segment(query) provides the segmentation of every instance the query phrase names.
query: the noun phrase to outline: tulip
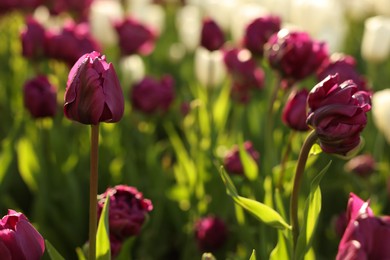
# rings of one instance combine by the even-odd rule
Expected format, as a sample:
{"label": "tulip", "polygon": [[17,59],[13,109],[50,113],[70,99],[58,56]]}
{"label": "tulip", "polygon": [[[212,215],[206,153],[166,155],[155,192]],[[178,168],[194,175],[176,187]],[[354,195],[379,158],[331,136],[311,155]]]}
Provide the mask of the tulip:
{"label": "tulip", "polygon": [[107,195],[110,195],[109,214],[109,228],[110,234],[120,241],[123,241],[128,238],[139,234],[143,224],[146,219],[148,214],[153,208],[152,202],[149,200],[144,198],[142,193],[138,191],[135,187],[124,185],[117,185],[117,186],[109,188],[102,194],[98,196],[98,214],[100,217]]}
{"label": "tulip", "polygon": [[264,44],[267,42],[271,35],[279,31],[281,26],[281,19],[277,16],[273,16],[271,15],[269,16],[260,17],[254,20],[246,27],[245,34],[243,39],[243,43],[244,47],[251,51],[252,55],[257,55],[262,57],[263,55]]}
{"label": "tulip", "polygon": [[196,49],[195,54],[194,60],[195,64],[195,74],[200,83],[204,86],[211,87],[217,86],[222,83],[226,75],[226,71],[223,60],[223,52],[218,50],[211,52],[201,47]]}
{"label": "tulip", "polygon": [[12,210],[8,210],[8,214],[0,220],[0,251],[1,259],[8,260],[40,260],[45,250],[45,244],[42,235],[33,227],[24,214]]}
{"label": "tulip", "polygon": [[318,81],[322,81],[324,79],[329,75],[338,74],[339,78],[339,84],[347,80],[351,79],[357,85],[359,90],[365,91],[369,91],[366,80],[363,76],[358,73],[356,69],[356,62],[354,57],[352,56],[339,53],[333,53],[329,58],[324,61],[316,72]]}
{"label": "tulip", "polygon": [[341,212],[334,220],[334,226],[336,234],[341,238],[342,237],[344,233],[348,223],[347,221],[347,217],[346,212]]}
{"label": "tulip", "polygon": [[56,113],[57,109],[57,91],[55,87],[50,83],[47,77],[43,75],[40,75],[26,82],[24,86],[24,104],[30,113],[32,117],[36,118],[49,117],[54,117]]}
{"label": "tulip", "polygon": [[[204,15],[208,17],[211,17],[225,32],[229,31],[229,30],[231,26],[232,18],[236,12],[237,8],[241,5],[240,0],[226,0],[222,1],[203,1],[201,8],[204,10]],[[195,1],[191,4],[196,4]]]}
{"label": "tulip", "polygon": [[383,134],[389,144],[390,144],[390,89],[383,89],[385,90],[381,90],[374,93],[372,99],[372,111],[374,122],[379,131]]}
{"label": "tulip", "polygon": [[130,55],[134,54],[149,55],[153,51],[154,47],[154,43],[156,39],[156,33],[149,27],[143,24],[131,17],[128,17],[122,20],[114,22],[114,27],[116,31],[119,38],[119,44],[122,55]]}
{"label": "tulip", "polygon": [[120,120],[124,112],[124,100],[122,91],[115,69],[111,63],[107,63],[105,57],[97,52],[92,52],[84,55],[78,60],[72,68],[69,74],[65,94],[65,98],[64,113],[69,119],[77,121],[84,124],[91,124],[95,125],[101,122],[116,122]]}
{"label": "tulip", "polygon": [[[239,175],[243,175],[244,171],[239,152],[239,147],[236,145],[225,155],[224,160],[224,168],[230,173]],[[260,156],[258,152],[254,148],[251,142],[247,140],[244,144],[244,148],[247,153],[251,156],[254,161],[258,161]]]}
{"label": "tulip", "polygon": [[82,20],[86,18],[89,12],[91,4],[94,0],[43,0],[43,4],[49,9],[52,14],[57,15],[61,14],[66,12],[71,13],[75,16],[80,20]]}
{"label": "tulip", "polygon": [[195,236],[198,246],[199,250],[204,251],[214,251],[218,249],[223,246],[227,239],[228,233],[226,225],[220,218],[211,216],[210,216],[199,219],[195,224]]}
{"label": "tulip", "polygon": [[159,5],[155,4],[144,4],[137,8],[130,8],[131,13],[131,16],[138,20],[144,24],[148,27],[153,28],[153,29],[156,33],[156,35],[161,35],[164,29],[165,25],[165,11],[163,7]]}
{"label": "tulip", "polygon": [[305,131],[310,130],[306,122],[306,102],[309,92],[305,89],[301,90],[293,90],[290,94],[287,101],[285,106],[282,112],[282,119],[284,123],[292,129],[298,131]]}
{"label": "tulip", "polygon": [[375,16],[370,18],[366,19],[364,26],[364,30],[362,39],[361,52],[362,57],[367,61],[372,62],[382,62],[388,58],[390,51],[390,18],[383,16]]}
{"label": "tulip", "polygon": [[373,0],[372,3],[374,11],[377,14],[386,16],[390,16],[390,2],[386,0]]}
{"label": "tulip", "polygon": [[356,156],[346,163],[344,169],[348,172],[354,173],[355,174],[361,177],[367,177],[369,176],[375,171],[376,167],[376,162],[372,155],[368,154],[364,154],[362,155]]}
{"label": "tulip", "polygon": [[196,47],[198,47],[200,41],[200,37],[202,25],[202,18],[200,9],[196,6],[186,5],[178,10],[176,17],[176,25],[178,33],[178,36],[180,40],[184,45],[188,51],[194,51]]}
{"label": "tulip", "polygon": [[143,112],[147,114],[152,114],[158,112],[166,112],[169,108],[174,98],[174,82],[171,76],[166,75],[159,81],[156,80],[150,77],[146,77],[142,80],[133,86],[131,93],[131,98],[132,104],[135,109]]}
{"label": "tulip", "polygon": [[21,40],[22,44],[22,53],[24,57],[31,59],[38,59],[43,57],[45,53],[44,47],[46,39],[44,27],[37,21],[32,17],[26,17],[26,27],[22,31],[20,35]]}
{"label": "tulip", "polygon": [[340,84],[337,74],[329,76],[315,86],[308,95],[308,103],[309,111],[307,119],[308,125],[315,130],[321,147],[324,152],[337,154],[343,156],[349,156],[359,148],[361,143],[360,137],[360,133],[364,128],[367,122],[367,118],[366,113],[371,109],[370,100],[370,96],[367,92],[359,91],[357,85],[351,81],[346,81]]}
{"label": "tulip", "polygon": [[131,85],[137,83],[141,80],[142,80],[145,75],[145,66],[143,61],[141,57],[140,56],[135,54],[135,55],[126,56],[121,58],[119,64],[120,69],[122,77],[123,77],[123,82],[121,82],[125,85]]}
{"label": "tulip", "polygon": [[203,20],[203,24],[201,32],[201,43],[200,41],[201,46],[205,48],[210,51],[214,51],[220,49],[223,45],[225,41],[225,37],[223,32],[222,30],[216,22],[210,18],[207,18]]}

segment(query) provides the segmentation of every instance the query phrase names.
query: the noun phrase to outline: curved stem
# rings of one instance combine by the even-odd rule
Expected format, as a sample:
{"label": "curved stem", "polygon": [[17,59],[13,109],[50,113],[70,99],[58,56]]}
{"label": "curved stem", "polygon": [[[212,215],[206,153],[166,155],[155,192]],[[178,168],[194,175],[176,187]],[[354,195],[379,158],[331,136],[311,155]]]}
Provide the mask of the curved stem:
{"label": "curved stem", "polygon": [[91,140],[90,163],[90,180],[89,213],[89,260],[96,260],[96,244],[97,222],[97,200],[98,178],[98,151],[99,129],[99,124],[95,125],[91,125]]}
{"label": "curved stem", "polygon": [[284,188],[283,187],[283,183],[286,167],[287,161],[289,157],[291,150],[292,146],[292,142],[294,138],[296,132],[291,130],[287,141],[287,146],[285,150],[281,161],[280,168],[280,172],[279,179],[277,187],[280,189]]}
{"label": "curved stem", "polygon": [[298,237],[299,233],[298,212],[298,202],[299,192],[300,188],[305,167],[311,147],[315,143],[317,139],[317,134],[313,129],[306,138],[299,155],[295,174],[294,177],[294,181],[292,193],[290,203],[290,218],[292,226],[294,251],[295,250]]}

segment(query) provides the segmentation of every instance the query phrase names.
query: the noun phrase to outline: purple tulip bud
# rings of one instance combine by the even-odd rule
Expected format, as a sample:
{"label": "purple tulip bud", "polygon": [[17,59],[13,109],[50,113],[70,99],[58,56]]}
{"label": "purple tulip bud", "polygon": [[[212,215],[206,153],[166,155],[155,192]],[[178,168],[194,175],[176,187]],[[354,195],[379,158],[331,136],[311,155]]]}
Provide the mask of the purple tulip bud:
{"label": "purple tulip bud", "polygon": [[65,98],[64,113],[69,119],[77,121],[84,124],[97,124],[100,122],[109,122],[111,123],[119,121],[122,117],[124,112],[124,98],[118,77],[112,64],[106,62],[106,58],[97,52],[92,52],[82,56],[74,65],[70,71],[68,78],[65,94]]}
{"label": "purple tulip bud", "polygon": [[348,220],[348,224],[346,229],[340,242],[337,255],[335,260],[350,259],[390,259],[390,250],[388,250],[388,242],[390,239],[390,216],[378,217],[374,216],[369,206],[369,202],[362,201],[359,197],[352,193],[351,192],[347,210]]}
{"label": "purple tulip bud", "polygon": [[160,111],[165,113],[169,108],[173,100],[175,95],[174,90],[174,82],[172,77],[168,75],[164,75],[159,82],[151,77],[146,77],[142,80],[133,86],[131,92],[131,98],[132,106],[136,109],[143,112],[148,114],[152,114]]}
{"label": "purple tulip bud", "polygon": [[[243,175],[244,173],[243,165],[242,165],[239,153],[239,147],[235,144],[232,149],[228,152],[224,158],[224,166],[228,173],[234,174]],[[258,152],[254,148],[251,142],[247,140],[244,144],[244,148],[249,155],[254,159],[252,160],[258,161],[260,156]]]}
{"label": "purple tulip bud", "polygon": [[246,28],[244,37],[243,42],[244,47],[251,51],[252,54],[262,57],[264,50],[264,45],[269,39],[272,35],[280,30],[281,24],[281,19],[277,16],[263,16],[265,17],[260,17],[252,21]]}
{"label": "purple tulip bud", "polygon": [[375,160],[372,155],[368,154],[362,154],[364,155],[360,155],[353,158],[345,164],[345,167],[344,167],[347,172],[350,172],[355,174],[361,177],[367,177],[371,175],[375,170],[376,166],[376,164]]}
{"label": "purple tulip bud", "polygon": [[195,224],[195,237],[197,241],[198,246],[201,251],[214,251],[218,249],[223,246],[223,245],[227,239],[228,233],[226,225],[223,220],[217,217],[211,216],[199,219]]}
{"label": "purple tulip bud", "polygon": [[24,57],[31,59],[38,59],[43,57],[45,53],[44,47],[46,41],[45,30],[43,26],[37,21],[32,17],[26,17],[26,27],[22,31],[20,35],[21,40],[22,44],[22,53]]}
{"label": "purple tulip bud", "polygon": [[308,99],[309,112],[307,119],[307,124],[315,130],[319,139],[320,145],[324,152],[338,154],[344,156],[348,155],[360,146],[360,134],[367,122],[367,118],[366,113],[371,109],[370,100],[370,96],[367,92],[359,91],[357,85],[352,81],[346,81],[339,85],[338,74],[329,76],[315,86],[309,94]]}
{"label": "purple tulip bud", "polygon": [[31,224],[26,217],[26,216],[13,210],[8,210],[8,214],[0,220],[0,253],[1,259],[8,260],[37,260],[41,259],[45,250],[45,245],[43,237],[39,233]]}
{"label": "purple tulip bud", "polygon": [[128,17],[120,21],[113,23],[119,38],[119,45],[123,56],[135,54],[149,55],[153,51],[155,43],[156,38],[156,34],[153,29],[143,24],[131,17]]}
{"label": "purple tulip bud", "polygon": [[24,93],[24,104],[30,113],[34,118],[50,117],[54,117],[56,113],[57,109],[57,91],[55,87],[49,82],[48,78],[44,75],[40,75],[26,82],[23,89]]}
{"label": "purple tulip bud", "polygon": [[358,73],[356,69],[356,62],[354,57],[349,55],[339,54],[341,53],[336,53],[331,55],[327,60],[326,58],[317,71],[317,77],[318,81],[322,81],[324,79],[329,75],[338,74],[339,76],[339,84],[349,79],[353,80],[358,87],[359,90],[364,91],[369,91],[366,80],[363,76]]}
{"label": "purple tulip bud", "polygon": [[325,59],[327,58],[328,54],[327,45],[323,42],[318,42],[310,38],[309,33],[295,31],[291,32],[285,29],[283,29],[272,35],[264,47],[265,55],[269,62],[272,68],[280,72],[282,77],[292,82],[301,80],[314,73]]}
{"label": "purple tulip bud", "polygon": [[294,89],[290,94],[287,101],[285,106],[282,112],[282,121],[288,126],[292,129],[298,131],[305,131],[310,130],[306,122],[306,116],[307,118],[306,109],[307,99],[309,91],[305,89],[299,90]]}
{"label": "purple tulip bud", "polygon": [[149,212],[153,210],[153,206],[150,200],[144,198],[142,193],[140,192],[134,187],[123,185],[118,185],[112,188],[109,188],[102,194],[98,198],[98,215],[100,216],[106,198],[108,194],[110,195],[109,216],[109,226],[110,234],[120,241],[123,241],[129,237],[138,235]]}
{"label": "purple tulip bud", "polygon": [[201,32],[201,46],[205,48],[210,51],[213,51],[218,50],[224,45],[225,39],[224,33],[217,23],[212,19],[211,18],[207,18],[203,20],[203,24]]}
{"label": "purple tulip bud", "polygon": [[90,32],[89,25],[86,23],[75,24],[75,23],[69,20],[64,26],[60,32],[54,31],[47,31],[47,39],[46,52],[48,57],[66,62],[70,67],[83,55],[90,52],[95,51],[99,52],[101,48],[97,42],[93,37]]}

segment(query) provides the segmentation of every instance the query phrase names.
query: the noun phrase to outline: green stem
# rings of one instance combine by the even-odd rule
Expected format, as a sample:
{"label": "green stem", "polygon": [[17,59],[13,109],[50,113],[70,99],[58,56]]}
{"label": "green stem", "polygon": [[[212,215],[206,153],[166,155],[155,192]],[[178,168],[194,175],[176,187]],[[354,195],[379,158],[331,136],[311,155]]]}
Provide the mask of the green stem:
{"label": "green stem", "polygon": [[287,161],[289,157],[291,150],[292,146],[292,142],[294,138],[296,132],[295,131],[291,131],[288,138],[287,142],[287,146],[285,150],[281,161],[280,168],[280,172],[279,179],[277,187],[281,190],[283,187],[283,183],[286,167]]}
{"label": "green stem", "polygon": [[295,250],[299,233],[298,212],[298,200],[300,188],[305,167],[311,147],[312,147],[317,140],[317,134],[313,129],[306,138],[299,155],[295,174],[294,177],[294,181],[292,193],[290,203],[290,217],[292,226],[293,240],[294,250]]}
{"label": "green stem", "polygon": [[97,222],[97,199],[98,177],[98,152],[99,130],[99,124],[95,125],[91,125],[91,140],[90,163],[90,195],[89,200],[90,206],[89,211],[89,260],[96,260],[96,244]]}

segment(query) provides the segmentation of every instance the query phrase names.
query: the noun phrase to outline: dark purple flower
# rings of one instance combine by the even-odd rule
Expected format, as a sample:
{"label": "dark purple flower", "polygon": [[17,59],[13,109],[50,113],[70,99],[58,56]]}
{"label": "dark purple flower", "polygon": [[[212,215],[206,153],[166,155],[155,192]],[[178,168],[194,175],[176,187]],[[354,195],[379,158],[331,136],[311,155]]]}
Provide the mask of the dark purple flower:
{"label": "dark purple flower", "polygon": [[346,81],[339,85],[339,80],[337,75],[333,75],[326,78],[315,86],[308,95],[308,103],[309,111],[307,119],[308,125],[316,131],[321,147],[324,152],[337,154],[345,156],[349,155],[359,147],[360,143],[360,134],[364,128],[367,122],[367,118],[366,113],[371,109],[370,100],[370,96],[367,92],[359,91],[357,85],[352,81]]}
{"label": "dark purple flower", "polygon": [[45,53],[45,45],[46,39],[45,30],[43,26],[31,16],[26,17],[26,26],[21,32],[20,36],[22,44],[22,53],[24,57],[31,59],[38,59],[44,57]]}
{"label": "dark purple flower", "polygon": [[[234,145],[232,149],[228,152],[224,158],[224,166],[227,171],[228,172],[234,174],[243,175],[244,171],[242,163],[240,158],[239,149],[238,145]],[[247,140],[244,144],[244,148],[249,155],[257,162],[258,161],[260,156],[258,152],[254,148],[251,142]]]}
{"label": "dark purple flower", "polygon": [[159,82],[151,77],[146,77],[142,80],[133,86],[131,92],[131,97],[132,106],[136,109],[143,112],[148,114],[152,114],[160,111],[165,113],[169,108],[174,99],[175,94],[174,89],[174,81],[172,77],[168,75],[164,75]]}
{"label": "dark purple flower", "polygon": [[347,219],[347,215],[346,212],[342,212],[335,218],[334,225],[335,231],[337,235],[341,238],[343,235],[348,223]]}
{"label": "dark purple flower", "polygon": [[252,54],[257,55],[262,57],[264,50],[264,45],[269,39],[272,35],[280,30],[281,24],[281,19],[277,16],[270,15],[272,16],[268,16],[260,17],[252,21],[246,28],[244,37],[243,42],[244,47],[251,51]]}
{"label": "dark purple flower", "polygon": [[26,216],[13,210],[8,210],[8,214],[0,220],[0,253],[1,259],[8,260],[40,260],[45,250],[45,245],[43,237],[39,233],[31,224],[26,217]]}
{"label": "dark purple flower", "polygon": [[312,39],[307,32],[289,31],[287,29],[283,29],[272,35],[264,47],[264,56],[268,59],[270,66],[281,74],[282,78],[287,80],[291,83],[301,80],[314,73],[328,56],[327,45],[323,42],[319,42]]}
{"label": "dark purple flower", "polygon": [[82,56],[74,65],[69,73],[65,95],[64,113],[69,119],[77,121],[84,124],[97,124],[100,122],[117,122],[122,118],[124,111],[124,99],[122,90],[115,69],[111,63],[107,63],[105,57],[97,52],[92,52]]}
{"label": "dark purple flower", "polygon": [[361,177],[367,177],[371,175],[375,170],[376,166],[376,164],[375,160],[372,155],[368,154],[365,154],[354,157],[345,164],[345,171],[353,173]]}
{"label": "dark purple flower", "polygon": [[121,50],[121,54],[125,56],[128,55],[137,54],[148,55],[153,51],[155,43],[156,37],[156,33],[150,28],[131,17],[128,17],[120,21],[115,22],[114,25],[119,38],[119,45]]}
{"label": "dark purple flower", "polygon": [[57,91],[55,87],[49,82],[48,78],[44,75],[40,75],[26,82],[23,89],[24,95],[24,104],[27,109],[30,113],[32,117],[36,118],[49,117],[54,117],[56,113],[57,109]]}
{"label": "dark purple flower", "polygon": [[298,131],[306,131],[310,129],[306,122],[306,118],[307,116],[306,111],[307,99],[309,92],[305,89],[298,90],[294,89],[290,94],[287,101],[285,106],[282,112],[282,121],[288,126],[292,129]]}
{"label": "dark purple flower", "polygon": [[84,20],[86,19],[91,5],[93,1],[94,0],[42,0],[44,5],[47,7],[52,15],[59,15],[59,14],[67,12],[78,18],[80,20]]}
{"label": "dark purple flower", "polygon": [[210,18],[204,18],[201,33],[201,43],[200,41],[201,46],[205,48],[210,51],[213,51],[218,50],[224,45],[225,39],[224,33],[217,23],[212,19]]}
{"label": "dark purple flower", "polygon": [[124,185],[118,185],[112,188],[109,188],[102,194],[98,198],[98,215],[100,216],[106,198],[108,194],[110,195],[109,216],[109,226],[110,234],[120,241],[123,241],[129,237],[138,235],[148,214],[154,208],[150,200],[144,198],[142,193],[138,191],[135,187]]}
{"label": "dark purple flower", "polygon": [[224,56],[224,62],[228,71],[232,78],[232,96],[237,100],[242,102],[246,102],[249,98],[249,94],[252,89],[262,89],[264,86],[265,75],[263,70],[257,66],[255,61],[248,50],[241,49],[234,49],[236,48],[225,51]]}
{"label": "dark purple flower", "polygon": [[353,193],[351,193],[347,211],[350,212],[348,220],[348,225],[340,242],[337,255],[335,260],[342,260],[346,259],[351,260],[376,259],[390,259],[390,251],[388,247],[390,236],[390,216],[378,217],[374,216],[368,202],[363,201]]}
{"label": "dark purple flower", "polygon": [[85,23],[76,24],[70,20],[64,26],[60,32],[54,31],[47,31],[47,39],[46,52],[49,58],[60,60],[65,62],[71,67],[79,58],[85,54],[90,52],[95,51],[99,52],[101,48],[97,41],[93,37],[90,32],[89,24]]}
{"label": "dark purple flower", "polygon": [[226,225],[220,218],[212,216],[208,216],[210,217],[205,217],[198,220],[195,224],[195,236],[198,246],[201,251],[205,251],[207,252],[216,250],[223,246],[227,238],[228,233]]}
{"label": "dark purple flower", "polygon": [[322,81],[324,79],[329,75],[338,74],[339,76],[339,84],[347,80],[353,80],[357,86],[359,90],[364,91],[369,91],[366,80],[363,76],[358,73],[356,69],[356,62],[353,56],[337,53],[331,55],[327,60],[326,58],[317,71],[317,77],[318,81]]}

